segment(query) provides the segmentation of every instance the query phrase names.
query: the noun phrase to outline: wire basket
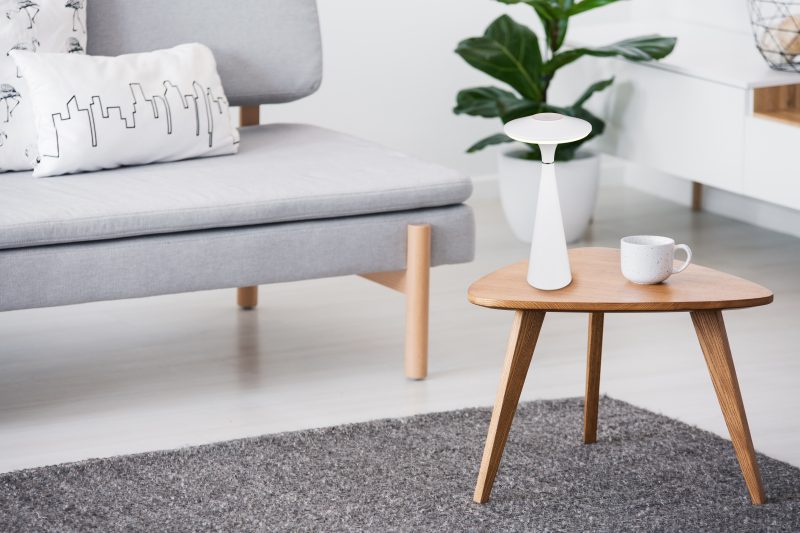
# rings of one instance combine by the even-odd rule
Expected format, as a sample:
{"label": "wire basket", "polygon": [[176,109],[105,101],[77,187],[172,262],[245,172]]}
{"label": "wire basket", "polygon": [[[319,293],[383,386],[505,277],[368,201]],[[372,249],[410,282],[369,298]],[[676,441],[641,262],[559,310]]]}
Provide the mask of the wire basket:
{"label": "wire basket", "polygon": [[800,0],[749,0],[749,8],[752,28],[756,46],[759,51],[771,68],[778,70],[800,72]]}

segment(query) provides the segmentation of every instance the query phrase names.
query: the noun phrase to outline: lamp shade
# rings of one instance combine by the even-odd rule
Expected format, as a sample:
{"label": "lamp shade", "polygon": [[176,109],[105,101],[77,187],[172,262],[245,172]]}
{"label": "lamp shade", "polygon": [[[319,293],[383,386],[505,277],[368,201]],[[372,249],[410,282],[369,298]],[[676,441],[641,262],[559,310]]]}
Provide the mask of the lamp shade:
{"label": "lamp shade", "polygon": [[576,141],[588,136],[592,128],[591,124],[585,120],[556,113],[539,113],[534,115],[520,118],[508,122],[504,128],[505,133],[514,140],[532,144],[547,145],[552,145]]}
{"label": "lamp shade", "polygon": [[556,113],[547,112],[512,120],[506,124],[504,130],[507,136],[517,141],[539,145],[541,156],[541,178],[538,194],[536,215],[531,246],[527,278],[528,283],[533,287],[540,290],[557,290],[569,285],[572,280],[555,173],[554,159],[557,145],[583,139],[591,133],[592,127],[590,123],[584,120]]}

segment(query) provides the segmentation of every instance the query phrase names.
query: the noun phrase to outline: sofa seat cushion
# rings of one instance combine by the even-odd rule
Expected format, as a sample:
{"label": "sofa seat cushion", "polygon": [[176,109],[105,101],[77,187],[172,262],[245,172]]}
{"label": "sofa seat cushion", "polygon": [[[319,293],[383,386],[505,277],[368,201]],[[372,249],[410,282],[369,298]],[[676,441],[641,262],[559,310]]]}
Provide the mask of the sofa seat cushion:
{"label": "sofa seat cushion", "polygon": [[452,170],[424,162],[360,139],[314,126],[291,124],[275,124],[242,128],[240,152],[236,155],[126,168],[54,178],[33,179],[28,171],[0,175],[0,249],[16,248],[198,230],[391,212],[459,204],[471,195],[471,181]]}
{"label": "sofa seat cushion", "polygon": [[0,312],[6,311],[233,287],[240,287],[362,273],[403,270],[406,264],[407,224],[429,224],[432,229],[430,261],[432,266],[472,261],[474,254],[474,221],[471,207],[462,205],[340,218],[135,237],[94,242],[33,247],[0,251]]}

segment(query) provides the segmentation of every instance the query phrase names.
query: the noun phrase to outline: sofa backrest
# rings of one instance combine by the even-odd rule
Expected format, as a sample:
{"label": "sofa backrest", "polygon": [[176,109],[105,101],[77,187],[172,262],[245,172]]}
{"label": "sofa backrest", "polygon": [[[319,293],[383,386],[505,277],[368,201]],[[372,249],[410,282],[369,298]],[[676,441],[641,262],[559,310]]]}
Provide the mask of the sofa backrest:
{"label": "sofa backrest", "polygon": [[214,52],[225,91],[231,105],[252,105],[293,101],[313,93],[321,83],[322,67],[320,33],[315,0],[96,0],[88,2],[88,53],[95,55],[114,55],[155,50],[189,42],[200,42],[210,47]]}

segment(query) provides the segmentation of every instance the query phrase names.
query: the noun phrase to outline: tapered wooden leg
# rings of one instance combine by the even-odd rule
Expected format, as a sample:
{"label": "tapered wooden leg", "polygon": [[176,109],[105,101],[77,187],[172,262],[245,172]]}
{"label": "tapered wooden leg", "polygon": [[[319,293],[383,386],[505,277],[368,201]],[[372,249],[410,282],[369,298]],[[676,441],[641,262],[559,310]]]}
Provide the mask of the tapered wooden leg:
{"label": "tapered wooden leg", "polygon": [[757,505],[765,503],[765,497],[744,407],[721,311],[696,311],[691,313],[693,322],[730,435],[752,502]]}
{"label": "tapered wooden leg", "polygon": [[427,225],[409,225],[407,229],[407,263],[405,275],[406,315],[406,325],[404,366],[406,376],[411,379],[423,379],[427,376],[428,358],[429,291],[431,236],[431,226]]}
{"label": "tapered wooden leg", "polygon": [[473,498],[477,503],[485,503],[489,499],[499,465],[529,367],[545,314],[539,311],[525,311],[517,310],[510,336],[504,365],[489,428],[477,483]]}
{"label": "tapered wooden leg", "polygon": [[237,289],[237,302],[240,307],[246,310],[252,309],[256,307],[258,303],[258,286],[250,286],[246,287],[241,287]]}
{"label": "tapered wooden leg", "polygon": [[596,443],[597,433],[597,428],[602,349],[604,314],[600,312],[594,312],[589,315],[586,384],[584,411],[584,444]]}

